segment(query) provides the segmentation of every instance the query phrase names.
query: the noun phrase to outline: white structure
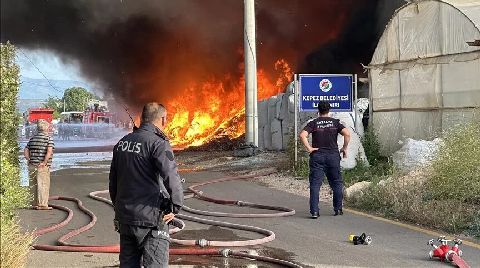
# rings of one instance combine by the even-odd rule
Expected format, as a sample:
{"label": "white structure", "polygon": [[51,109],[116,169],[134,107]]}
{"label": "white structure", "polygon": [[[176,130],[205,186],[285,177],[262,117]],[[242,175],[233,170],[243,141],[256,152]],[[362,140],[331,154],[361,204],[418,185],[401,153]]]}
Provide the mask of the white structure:
{"label": "white structure", "polygon": [[248,144],[252,144],[258,147],[258,122],[257,99],[257,84],[256,53],[256,45],[255,22],[255,4],[254,0],[244,0],[244,47],[245,69],[245,109],[246,121],[245,142]]}
{"label": "white structure", "polygon": [[480,47],[470,46],[466,43],[480,39],[480,0],[414,0],[398,9],[389,23],[379,41],[371,62],[368,67],[370,80],[370,96],[373,126],[379,137],[384,154],[389,155],[401,146],[399,142],[408,138],[430,140],[438,136],[441,132],[454,124],[464,122],[472,117],[473,107],[480,107]]}

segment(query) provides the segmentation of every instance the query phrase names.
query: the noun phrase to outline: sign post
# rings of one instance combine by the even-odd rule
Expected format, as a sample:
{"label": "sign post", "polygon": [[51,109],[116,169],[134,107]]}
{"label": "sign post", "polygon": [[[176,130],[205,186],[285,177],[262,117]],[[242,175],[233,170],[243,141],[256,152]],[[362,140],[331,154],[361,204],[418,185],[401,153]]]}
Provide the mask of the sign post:
{"label": "sign post", "polygon": [[355,74],[353,83],[354,85],[354,117],[355,115],[354,122],[354,127],[356,132],[358,133],[358,81],[357,74]]}
{"label": "sign post", "polygon": [[298,83],[298,76],[299,75],[295,74],[294,79],[294,127],[295,131],[294,138],[294,168],[294,172],[296,171],[298,159],[298,153],[297,155],[298,149],[298,94],[299,90]]}
{"label": "sign post", "polygon": [[[352,112],[354,103],[353,94],[356,102],[357,94],[357,77],[350,74],[295,74],[295,90],[294,94],[295,106],[294,120],[295,134],[295,146],[294,169],[296,168],[298,159],[298,112],[318,112],[318,103],[321,101],[326,101],[330,103],[332,113],[333,112]],[[355,103],[355,127],[356,129],[357,108]]]}

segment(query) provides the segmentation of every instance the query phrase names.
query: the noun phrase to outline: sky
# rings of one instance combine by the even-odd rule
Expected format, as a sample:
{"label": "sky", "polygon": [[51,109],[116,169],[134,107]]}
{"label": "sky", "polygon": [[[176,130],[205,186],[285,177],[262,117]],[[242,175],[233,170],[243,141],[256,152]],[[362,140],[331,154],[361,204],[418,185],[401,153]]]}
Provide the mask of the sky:
{"label": "sky", "polygon": [[40,50],[26,50],[20,48],[17,52],[17,63],[20,67],[20,75],[26,77],[37,79],[46,79],[35,67],[35,66],[50,80],[73,80],[88,83],[88,80],[84,79],[81,75],[78,67],[74,61],[70,62],[64,62],[56,55],[48,51]]}

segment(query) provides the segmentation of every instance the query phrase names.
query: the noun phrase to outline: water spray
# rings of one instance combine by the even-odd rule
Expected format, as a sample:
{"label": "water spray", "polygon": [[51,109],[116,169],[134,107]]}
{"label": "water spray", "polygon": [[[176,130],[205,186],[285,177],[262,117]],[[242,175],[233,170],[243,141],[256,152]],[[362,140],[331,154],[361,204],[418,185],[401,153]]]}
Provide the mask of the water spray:
{"label": "water spray", "polygon": [[133,125],[133,130],[139,129],[138,128],[136,125],[134,120],[129,111],[127,106],[125,105],[123,105],[126,112],[131,120],[131,121]]}

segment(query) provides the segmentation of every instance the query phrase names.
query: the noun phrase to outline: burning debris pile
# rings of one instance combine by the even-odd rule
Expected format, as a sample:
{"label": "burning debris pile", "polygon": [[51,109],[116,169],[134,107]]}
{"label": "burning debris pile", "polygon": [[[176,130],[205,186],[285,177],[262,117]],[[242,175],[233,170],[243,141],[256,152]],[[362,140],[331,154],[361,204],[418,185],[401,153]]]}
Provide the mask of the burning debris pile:
{"label": "burning debris pile", "polygon": [[[238,138],[244,131],[243,108],[244,104],[243,49],[243,1],[206,0],[202,2],[185,0],[172,1],[126,0],[113,2],[108,0],[54,1],[2,0],[1,19],[1,42],[10,41],[23,49],[41,49],[50,51],[60,56],[67,63],[77,64],[85,77],[103,88],[106,94],[128,105],[137,115],[145,102],[154,101],[164,103],[167,107],[171,124],[167,130],[173,141],[179,146],[199,145],[220,137]],[[379,30],[379,15],[392,14],[395,6],[388,3],[401,1],[381,0],[312,1],[290,0],[257,0],[258,101],[284,91],[294,72],[339,72],[350,73],[361,70],[360,62],[368,62],[375,46]]]}
{"label": "burning debris pile", "polygon": [[242,134],[242,135],[236,138],[231,138],[227,135],[219,136],[205,143],[198,146],[190,146],[185,150],[190,151],[231,151],[235,149],[240,147],[244,142],[245,138],[245,134]]}
{"label": "burning debris pile", "polygon": [[[244,93],[245,81],[243,75],[236,81],[232,81],[233,77],[227,77],[223,80],[216,80],[187,88],[187,93],[183,97],[169,101],[166,107],[173,115],[166,130],[173,142],[178,146],[197,146],[202,144],[224,136],[233,139],[238,137],[244,133],[245,126],[244,115]],[[283,60],[278,60],[275,65],[275,69],[278,73],[276,80],[270,80],[268,76],[264,71],[260,70],[258,74],[258,98],[261,100],[277,94],[282,91],[289,81],[285,77],[292,77],[293,74],[288,64]],[[188,104],[194,104],[194,109]],[[199,93],[202,96],[198,98]]]}

